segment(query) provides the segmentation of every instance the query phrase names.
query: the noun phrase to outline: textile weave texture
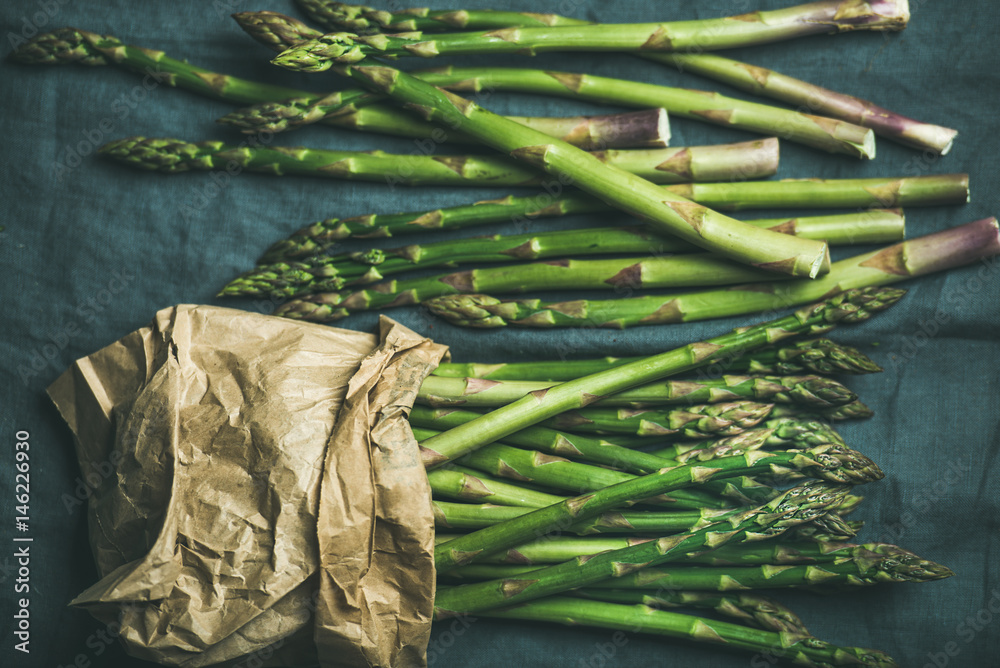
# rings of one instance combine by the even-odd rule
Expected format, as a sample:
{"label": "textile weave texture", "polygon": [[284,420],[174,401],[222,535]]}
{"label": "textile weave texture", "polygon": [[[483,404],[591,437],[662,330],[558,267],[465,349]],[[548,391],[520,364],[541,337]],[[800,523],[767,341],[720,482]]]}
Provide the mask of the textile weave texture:
{"label": "textile weave texture", "polygon": [[[84,495],[69,433],[43,391],[71,362],[146,324],[158,309],[178,303],[214,303],[268,313],[276,306],[269,300],[220,301],[213,296],[229,278],[250,267],[266,246],[312,221],[377,212],[416,211],[506,196],[509,189],[414,188],[295,177],[190,173],[171,176],[134,171],[94,155],[97,145],[132,135],[239,141],[243,138],[213,121],[235,108],[113,67],[27,67],[0,63],[3,134],[0,144],[0,261],[4,270],[0,324],[0,444],[3,462],[12,462],[17,431],[31,432],[31,654],[14,652],[13,470],[5,464],[0,482],[0,655],[5,666],[148,666],[124,655],[104,624],[65,604],[97,578],[87,542]],[[860,490],[866,499],[854,517],[867,523],[859,539],[894,542],[954,569],[956,577],[924,585],[885,585],[824,596],[778,592],[817,636],[835,643],[884,649],[905,666],[995,667],[1000,648],[1000,582],[996,562],[1000,549],[1000,403],[1000,263],[988,263],[908,283],[909,293],[894,310],[869,322],[839,329],[832,338],[868,352],[886,372],[846,380],[876,412],[874,419],[842,426],[844,437],[883,466],[888,478]],[[970,172],[972,188],[970,205],[908,210],[910,238],[1000,213],[997,105],[1000,100],[1000,56],[992,43],[1000,8],[987,0],[956,3],[913,0],[911,27],[899,34],[857,33],[823,36],[732,52],[732,56],[881,104],[902,114],[960,129],[954,150],[942,159],[880,140],[877,161],[864,162],[783,142],[779,177],[851,178]],[[5,54],[21,39],[58,27],[73,26],[109,35],[223,73],[320,91],[346,86],[335,74],[289,74],[267,63],[273,55],[249,39],[228,16],[235,11],[267,9],[302,17],[291,0],[152,1],[8,0],[0,5],[0,34]],[[468,620],[437,625],[431,647],[432,665],[450,668],[648,666],[712,668],[770,665],[766,659],[633,634],[540,624]],[[464,330],[443,323],[416,306],[386,312],[404,324],[451,347],[454,360],[490,362],[651,354],[756,321],[753,316],[630,330]],[[791,0],[605,1],[466,0],[464,7],[556,12],[595,21],[634,22],[705,18],[792,5]],[[406,67],[447,64],[504,65],[577,71],[748,96],[707,80],[621,54],[553,54],[401,63]],[[316,126],[273,139],[273,144],[415,153],[425,150],[415,143]],[[493,111],[521,115],[570,115],[626,109],[497,92],[481,102]],[[745,141],[754,135],[673,118],[673,146]],[[532,223],[532,230],[630,223],[626,215],[598,214]],[[377,312],[340,321],[337,325],[373,332]],[[522,231],[524,227],[498,225],[467,234]],[[344,251],[371,245],[345,242]]]}

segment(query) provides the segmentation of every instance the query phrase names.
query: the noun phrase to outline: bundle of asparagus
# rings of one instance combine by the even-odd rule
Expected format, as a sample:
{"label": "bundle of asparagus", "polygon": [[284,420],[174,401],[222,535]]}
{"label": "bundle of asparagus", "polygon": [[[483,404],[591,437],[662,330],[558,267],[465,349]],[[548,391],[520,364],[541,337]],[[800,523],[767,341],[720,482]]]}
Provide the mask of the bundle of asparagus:
{"label": "bundle of asparagus", "polygon": [[[423,384],[422,397],[435,382],[470,373],[462,382],[484,394],[511,383],[519,372],[573,380],[533,391],[521,399],[507,395],[492,413],[414,408],[409,420],[426,453],[439,530],[435,558],[440,580],[435,602],[437,619],[467,613],[501,618],[585,624],[705,642],[722,642],[751,652],[774,651],[774,656],[806,665],[897,665],[878,651],[831,646],[811,636],[796,615],[781,604],[754,594],[744,598],[729,591],[929,581],[950,576],[951,570],[887,543],[849,544],[859,527],[842,519],[862,502],[847,487],[883,477],[879,469],[823,424],[785,418],[764,421],[772,404],[732,403],[733,395],[747,389],[757,399],[802,401],[810,406],[853,401],[854,394],[829,377],[812,377],[831,394],[787,392],[792,381],[715,379],[668,381],[663,387],[683,392],[677,400],[712,401],[645,422],[641,410],[620,420],[607,419],[588,404],[622,397],[645,381],[716,364],[735,369],[788,370],[854,374],[878,372],[880,368],[860,351],[823,339],[783,340],[804,332],[828,331],[836,322],[864,320],[900,297],[899,290],[880,288],[849,292],[796,314],[650,358],[513,365],[446,364]],[[663,438],[704,437],[701,442],[675,441],[663,449]],[[616,442],[616,433],[635,433],[626,448]],[[549,427],[530,426],[547,417]]]}

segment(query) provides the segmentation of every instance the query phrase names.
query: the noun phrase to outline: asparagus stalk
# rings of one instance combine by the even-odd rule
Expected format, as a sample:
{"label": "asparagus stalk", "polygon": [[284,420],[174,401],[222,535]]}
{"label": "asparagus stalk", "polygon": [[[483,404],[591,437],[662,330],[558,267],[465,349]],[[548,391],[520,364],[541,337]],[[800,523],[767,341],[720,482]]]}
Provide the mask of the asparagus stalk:
{"label": "asparagus stalk", "polygon": [[[819,565],[854,561],[864,564],[880,561],[900,552],[898,547],[883,543],[856,544],[850,543],[826,543],[814,540],[796,541],[783,538],[759,542],[724,545],[710,551],[680,556],[672,563],[718,567],[745,566]],[[504,564],[527,565],[559,563],[573,559],[627,546],[624,542],[630,538],[607,536],[563,536],[547,536],[481,558],[479,564]],[[437,533],[435,541],[443,544],[457,535]],[[451,572],[460,577],[463,570],[457,569]]]}
{"label": "asparagus stalk", "polygon": [[857,586],[873,585],[885,582],[925,582],[949,577],[954,574],[950,569],[892,545],[882,544],[869,554],[853,558],[807,565],[786,564],[782,565],[708,567],[694,566],[686,568],[656,569],[644,570],[622,578],[595,584],[596,588],[618,588],[712,590],[778,588],[842,585]]}
{"label": "asparagus stalk", "polygon": [[[780,132],[780,137],[832,152],[870,158],[875,156],[874,134],[868,129],[845,122],[726,97],[713,92],[688,90],[571,73],[550,72],[528,69],[486,69],[460,68],[415,75],[433,85],[457,90],[482,89],[538,93],[646,108],[661,107],[671,114],[771,135]],[[246,129],[287,129],[310,123],[327,116],[344,113],[339,100],[333,97],[332,101],[290,101],[286,104],[273,104],[241,110],[230,116],[231,121]],[[313,30],[311,40],[306,42],[296,20],[290,19],[290,25],[277,28],[262,38],[256,25],[248,32],[264,44],[280,51],[282,46],[304,58],[302,65],[327,69],[331,63],[315,64],[318,54],[311,49],[328,38],[351,37],[345,33],[324,36]],[[280,15],[264,12],[261,19],[265,24],[280,21]],[[379,41],[399,36],[373,36]]]}
{"label": "asparagus stalk", "polygon": [[721,49],[762,44],[810,35],[857,30],[902,30],[910,19],[907,3],[902,0],[852,6],[850,11],[844,11],[842,0],[830,0],[773,11],[716,19],[663,23],[570,25],[503,29],[487,32],[450,33],[430,35],[417,31],[399,34],[365,36],[339,32],[316,38],[307,53],[343,64],[355,63],[367,56],[399,57],[414,56],[429,58],[437,56],[518,53],[541,53],[555,51],[647,51],[660,52]]}
{"label": "asparagus stalk", "polygon": [[[663,148],[669,145],[670,132],[667,112],[661,108],[613,114],[570,117],[531,117],[507,116],[510,120],[563,140],[585,150],[602,150],[618,148]],[[417,139],[429,139],[436,143],[446,142],[476,143],[473,139],[416,118],[397,108],[380,104],[371,104],[328,115],[323,119],[326,124],[352,130]],[[256,134],[264,132],[281,132],[289,129],[290,124],[283,106],[265,102],[264,108],[269,109],[278,117],[275,123],[266,123],[256,116],[251,120],[240,110],[220,118],[218,122],[234,126],[246,134]],[[255,114],[262,108],[258,106],[247,108],[249,113]]]}
{"label": "asparagus stalk", "polygon": [[[292,147],[271,147],[248,144],[233,145],[217,141],[191,143],[176,139],[133,137],[110,142],[99,149],[99,153],[139,169],[169,173],[218,169],[236,169],[278,175],[293,174],[328,178],[382,182],[391,185],[529,186],[545,183],[536,170],[505,158],[473,155],[409,155],[389,154],[381,151],[361,152]],[[613,150],[585,153],[600,164],[623,170],[633,170],[639,175],[658,183],[677,183],[692,176],[674,158],[685,153],[684,147],[661,149]],[[698,153],[707,160],[708,169],[731,170],[734,163],[725,160],[733,155],[724,147],[699,147]],[[758,141],[746,156],[757,165],[761,147],[775,154],[776,144]],[[718,170],[710,175],[718,178]],[[795,239],[787,235],[780,235],[786,239]]]}
{"label": "asparagus stalk", "polygon": [[367,7],[323,0],[296,0],[300,8],[315,22],[333,30],[341,29],[362,32],[373,30],[394,32],[448,30],[457,29],[484,30],[520,26],[549,26],[578,25],[584,22],[553,14],[544,14],[489,10],[449,10],[437,11],[424,8],[409,8],[400,12],[392,13]]}
{"label": "asparagus stalk", "polygon": [[[814,277],[828,271],[829,253],[825,243],[784,235],[747,225],[683,198],[668,193],[639,177],[604,163],[593,155],[486,111],[474,103],[446,92],[398,70],[382,66],[338,66],[340,74],[362,81],[366,87],[390,95],[395,101],[407,104],[411,111],[421,110],[428,118],[446,123],[505,153],[598,196],[620,209],[640,217],[655,228],[674,233],[697,245],[743,263],[786,274]],[[297,47],[278,56],[273,62],[293,70],[321,68],[304,48],[301,52]]]}
{"label": "asparagus stalk", "polygon": [[878,479],[884,476],[875,464],[861,454],[842,446],[830,445],[803,451],[782,453],[755,452],[740,456],[726,457],[714,461],[711,467],[682,465],[623,482],[497,523],[461,537],[435,548],[435,563],[439,572],[472,562],[481,555],[512,547],[556,529],[564,529],[636,500],[685,488],[689,485],[782,469],[800,471],[808,475],[836,482],[856,484]]}
{"label": "asparagus stalk", "polygon": [[[625,481],[634,480],[636,476],[628,473],[576,462],[539,452],[493,443],[465,456],[459,460],[463,465],[497,476],[521,481],[551,489],[578,494],[588,491],[595,491]],[[669,503],[671,498],[651,497],[646,502]]]}
{"label": "asparagus stalk", "polygon": [[551,505],[565,499],[558,496],[538,491],[491,478],[477,471],[458,466],[453,466],[428,472],[428,478],[434,496],[476,502],[537,508]]}
{"label": "asparagus stalk", "polygon": [[736,401],[690,406],[668,410],[589,407],[561,414],[542,423],[553,428],[576,432],[610,434],[630,434],[660,438],[669,437],[704,438],[735,435],[758,424],[769,416],[773,408],[773,404],[748,401]]}
{"label": "asparagus stalk", "polygon": [[881,668],[892,668],[898,665],[886,654],[877,650],[837,646],[803,634],[769,631],[657,609],[644,605],[623,605],[574,597],[556,596],[507,608],[479,612],[481,616],[503,619],[552,622],[570,625],[583,625],[609,629],[646,633],[689,641],[711,643],[760,655],[786,659],[798,665],[814,668],[866,665]]}
{"label": "asparagus stalk", "polygon": [[[503,564],[523,564],[560,563],[580,556],[596,554],[601,552],[628,547],[655,539],[647,537],[602,536],[598,537],[550,536],[483,558],[480,563]],[[439,532],[435,536],[435,544],[443,544],[458,537],[457,535],[443,534]]]}
{"label": "asparagus stalk", "polygon": [[[859,557],[808,565],[786,564],[777,565],[708,567],[671,565],[669,569],[648,568],[620,577],[613,577],[588,585],[591,591],[603,589],[614,591],[626,589],[657,592],[667,590],[710,591],[753,590],[777,588],[809,588],[834,585],[869,586],[887,582],[926,582],[953,576],[952,570],[891,545],[885,545],[882,552]],[[523,577],[544,570],[537,565],[477,564],[448,571],[447,577],[458,580],[486,580]],[[668,563],[683,563],[682,557]]]}
{"label": "asparagus stalk", "polygon": [[673,65],[683,72],[692,72],[748,92],[784,102],[826,116],[871,129],[878,135],[908,146],[942,155],[949,152],[958,133],[955,129],[922,122],[900,115],[866,100],[833,91],[769,69],[710,54],[692,54],[682,53],[658,54],[646,53],[643,57],[658,62]]}
{"label": "asparagus stalk", "polygon": [[896,302],[905,293],[891,288],[871,288],[862,290],[852,290],[784,317],[692,344],[613,369],[583,377],[528,396],[422,443],[425,462],[433,467],[521,429],[566,411],[584,407],[599,397],[621,391],[709,364],[722,355],[734,355],[761,347],[801,333],[812,334],[824,333],[840,322],[856,322],[865,320]]}
{"label": "asparagus stalk", "polygon": [[[871,207],[890,206],[926,206],[967,203],[969,196],[968,174],[945,175],[894,179],[807,180],[700,185],[696,188],[689,185],[668,186],[703,204],[718,208],[740,209],[837,207],[867,209],[855,220],[842,219],[858,243],[879,242],[867,237],[865,231],[878,229],[884,223],[881,213]],[[609,207],[598,200],[573,193],[564,195],[559,188],[557,192],[526,197],[512,197],[426,212],[410,212],[390,215],[374,214],[345,219],[333,218],[311,224],[272,246],[260,260],[265,263],[315,254],[346,238],[389,237],[432,229],[454,229],[505,221],[525,222],[540,218],[607,211]],[[765,226],[804,236],[800,223],[816,219],[784,219]],[[903,220],[889,223],[896,230]]]}
{"label": "asparagus stalk", "polygon": [[[713,371],[726,372],[746,372],[752,374],[848,374],[852,375],[878,372],[882,369],[865,355],[856,349],[838,344],[828,339],[814,339],[803,341],[792,341],[778,347],[760,349],[746,355],[720,361],[704,371],[710,375]],[[514,380],[565,381],[619,366],[639,359],[634,357],[626,358],[606,357],[601,359],[544,361],[493,364],[471,363],[442,363],[431,373],[436,376],[481,378],[492,380]]]}
{"label": "asparagus stalk", "polygon": [[[643,52],[638,55],[648,60],[673,65],[683,72],[688,71],[722,82],[751,93],[768,97],[874,130],[878,134],[912,147],[947,154],[958,131],[913,120],[892,112],[865,100],[826,89],[765,68],[706,53],[663,53]],[[323,2],[319,0],[307,0],[305,10],[312,18],[333,31],[344,30],[361,33],[372,31],[382,32],[427,31],[458,29],[480,30],[521,27],[542,27],[545,23],[531,14],[482,11],[443,11],[415,10],[394,14],[365,7]],[[554,15],[545,15],[547,25],[584,25],[590,22]],[[461,17],[461,22],[437,20],[433,16]],[[415,16],[414,11],[422,11],[423,16]]]}
{"label": "asparagus stalk", "polygon": [[671,191],[699,202],[704,202],[723,210],[738,210],[768,207],[871,207],[930,206],[967,203],[969,199],[968,174],[948,174],[914,178],[825,180],[817,179],[793,179],[756,183],[686,184],[673,187]]}
{"label": "asparagus stalk", "polygon": [[968,265],[1000,254],[997,219],[988,218],[836,262],[829,274],[815,281],[792,281],[736,286],[730,288],[602,301],[588,300],[548,303],[537,300],[502,301],[487,295],[451,295],[428,300],[425,304],[431,312],[457,325],[476,327],[498,327],[510,325],[537,327],[599,327],[622,328],[632,326],[689,322],[713,318],[748,314],[796,306],[842,290],[888,285],[926,274]]}
{"label": "asparagus stalk", "polygon": [[[256,103],[293,98],[319,99],[324,96],[292,88],[255,82],[214,72],[168,57],[164,52],[125,44],[113,36],[104,36],[88,31],[68,27],[39,35],[15,50],[10,57],[16,62],[32,65],[62,65],[75,63],[90,66],[116,65],[143,75],[168,86],[179,87],[216,99],[239,103]],[[351,91],[344,95],[368,96],[362,91]]]}
{"label": "asparagus stalk", "polygon": [[657,610],[665,608],[681,608],[710,609],[720,615],[737,619],[743,624],[778,633],[801,635],[810,635],[803,623],[790,609],[771,599],[758,595],[709,592],[665,591],[650,593],[632,590],[619,590],[582,588],[574,594],[592,600],[631,605],[644,605]]}
{"label": "asparagus stalk", "polygon": [[[635,408],[663,405],[688,405],[746,400],[787,403],[821,407],[841,406],[857,400],[857,395],[835,380],[819,376],[770,377],[766,376],[724,376],[719,379],[658,381],[598,399],[601,406],[623,406]],[[443,406],[493,407],[506,405],[531,394],[545,391],[559,384],[546,381],[497,381],[472,378],[452,378],[429,376],[422,384],[415,400],[426,405]]]}
{"label": "asparagus stalk", "polygon": [[[506,236],[497,235],[413,245],[390,249],[370,249],[366,251],[334,255],[317,254],[296,262],[280,262],[262,265],[234,279],[219,292],[220,296],[282,295],[288,297],[339,290],[346,285],[374,283],[392,275],[423,267],[449,266],[597,255],[637,253],[663,254],[693,252],[698,248],[677,239],[654,234],[639,226],[550,231]],[[874,242],[881,243],[897,241],[903,238],[904,225],[902,211],[883,210],[873,214],[869,213],[798,218],[786,227],[787,220],[764,219],[744,221],[750,224],[809,238],[825,240],[832,245]]]}
{"label": "asparagus stalk", "polygon": [[[826,482],[810,481],[789,490],[763,506],[732,514],[726,519],[685,533],[602,553],[594,556],[577,558],[557,565],[531,571],[527,578],[519,575],[439,590],[435,598],[435,618],[442,618],[465,612],[474,612],[544,597],[611,578],[618,579],[629,573],[669,561],[673,556],[709,549],[730,542],[755,541],[779,535],[787,529],[822,515],[847,492],[848,487]],[[468,536],[448,542],[438,548],[452,546],[469,537]]]}
{"label": "asparagus stalk", "polygon": [[[662,535],[684,531],[714,516],[711,509],[697,509],[662,511],[642,511],[630,510],[602,513],[581,521],[560,525],[560,530],[585,536],[609,534],[633,534],[640,533]],[[488,504],[453,503],[434,500],[435,525],[441,529],[481,529],[524,516],[533,511],[532,507],[507,506]],[[451,539],[456,540],[465,536],[456,536]]]}
{"label": "asparagus stalk", "polygon": [[648,288],[671,288],[724,285],[782,279],[783,275],[763,269],[754,268],[711,253],[603,259],[562,259],[497,267],[482,267],[452,273],[408,279],[394,279],[354,290],[301,295],[281,305],[275,314],[289,318],[319,322],[338,320],[360,311],[411,305],[444,296],[483,292],[498,294],[555,290],[614,290],[620,292]]}

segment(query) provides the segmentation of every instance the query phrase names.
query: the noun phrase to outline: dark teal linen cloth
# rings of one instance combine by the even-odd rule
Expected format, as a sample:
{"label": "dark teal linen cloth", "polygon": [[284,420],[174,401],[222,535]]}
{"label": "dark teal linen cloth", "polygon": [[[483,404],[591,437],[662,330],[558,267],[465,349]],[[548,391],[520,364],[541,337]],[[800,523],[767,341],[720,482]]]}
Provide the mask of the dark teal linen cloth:
{"label": "dark teal linen cloth", "polygon": [[[178,303],[211,303],[270,313],[268,300],[221,301],[213,294],[274,241],[314,220],[378,212],[413,211],[500,197],[507,189],[414,188],[249,174],[228,178],[198,172],[171,176],[138,172],[96,157],[93,149],[112,139],[135,135],[240,141],[240,137],[213,122],[234,106],[164,86],[114,67],[25,67],[6,62],[0,64],[0,226],[0,296],[0,528],[0,664],[10,666],[140,666],[107,637],[104,625],[66,603],[96,580],[82,506],[65,504],[79,477],[70,434],[43,391],[71,362],[146,324],[156,310]],[[860,491],[866,498],[854,517],[867,522],[860,539],[893,541],[953,568],[957,577],[925,585],[885,585],[824,596],[780,592],[775,596],[798,611],[814,635],[832,642],[885,649],[905,666],[985,668],[1000,665],[1000,516],[997,454],[1000,444],[1000,264],[988,263],[911,282],[909,295],[889,313],[865,324],[839,329],[832,337],[870,353],[886,372],[847,380],[878,413],[872,420],[842,425],[843,436],[885,468],[887,478]],[[1000,57],[994,41],[1000,10],[990,1],[917,2],[910,27],[904,33],[823,36],[733,52],[733,56],[880,103],[899,112],[961,130],[952,154],[938,158],[880,140],[877,161],[863,162],[783,142],[780,177],[844,178],[970,172],[973,201],[966,205],[909,210],[908,235],[913,237],[999,213]],[[67,25],[104,33],[225,73],[317,90],[344,86],[335,75],[290,75],[268,64],[269,53],[247,38],[227,15],[235,11],[268,9],[301,16],[291,0],[270,2],[8,0],[0,5],[3,52],[33,33]],[[452,668],[646,666],[713,668],[770,665],[764,657],[594,629],[480,620],[468,624],[440,623],[432,636],[432,665]],[[462,330],[411,306],[385,313],[448,346],[457,361],[497,361],[650,354],[756,321],[751,317],[620,331]],[[712,17],[791,5],[790,0],[678,2],[570,0],[551,2],[467,0],[467,7],[559,12],[596,21],[631,22]],[[30,655],[14,651],[15,549],[13,467],[17,431],[31,432]],[[463,58],[461,64],[530,66],[592,73],[737,94],[724,86],[624,55],[558,54],[541,57]],[[274,144],[417,152],[412,142],[314,127],[276,138]],[[604,113],[612,107],[498,92],[484,103],[495,111],[525,115]],[[750,134],[674,118],[672,143],[679,146],[746,140]],[[603,214],[537,222],[532,230],[628,222],[626,216]],[[337,325],[371,331],[378,315],[367,312]],[[481,232],[510,231],[500,224]],[[421,60],[405,67],[439,65]]]}

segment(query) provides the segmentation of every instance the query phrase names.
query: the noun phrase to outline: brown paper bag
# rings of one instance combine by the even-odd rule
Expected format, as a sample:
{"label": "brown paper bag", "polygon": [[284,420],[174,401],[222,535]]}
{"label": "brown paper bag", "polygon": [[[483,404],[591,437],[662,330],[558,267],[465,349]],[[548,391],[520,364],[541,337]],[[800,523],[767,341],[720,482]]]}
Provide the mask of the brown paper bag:
{"label": "brown paper bag", "polygon": [[125,648],[133,655],[167,664],[192,667],[253,657],[253,665],[298,665],[319,660],[337,666],[421,666],[428,637],[433,596],[433,524],[428,484],[405,416],[419,385],[447,351],[384,317],[377,336],[222,308],[184,305],[159,311],[152,324],[75,363],[48,390],[74,434],[81,470],[92,485],[87,508],[91,543],[102,579],[73,600],[106,622],[118,619]]}

